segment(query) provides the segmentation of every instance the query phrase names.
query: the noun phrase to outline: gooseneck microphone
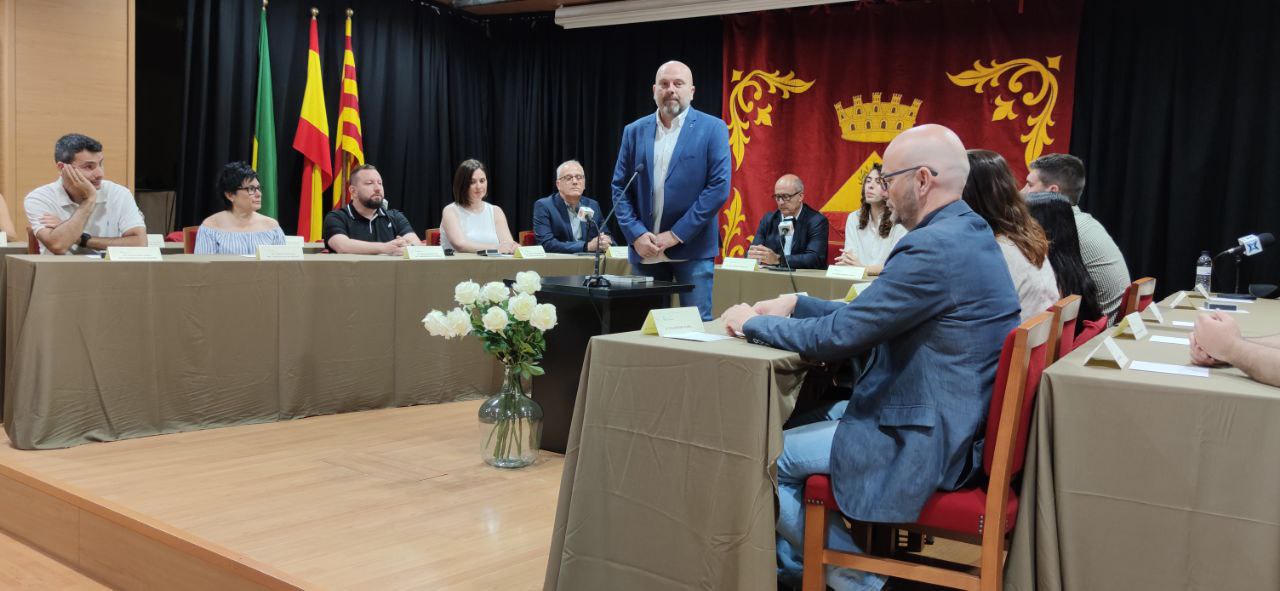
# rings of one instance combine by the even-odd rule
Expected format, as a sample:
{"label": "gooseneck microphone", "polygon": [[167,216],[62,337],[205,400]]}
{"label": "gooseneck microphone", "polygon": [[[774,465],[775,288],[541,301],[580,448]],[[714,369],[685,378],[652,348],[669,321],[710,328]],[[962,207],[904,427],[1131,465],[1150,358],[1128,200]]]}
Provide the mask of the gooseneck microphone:
{"label": "gooseneck microphone", "polygon": [[1243,254],[1247,256],[1252,256],[1260,253],[1267,247],[1275,243],[1275,237],[1270,232],[1265,232],[1255,235],[1246,235],[1238,239],[1238,245],[1229,249],[1225,250],[1214,257],[1215,258],[1227,255],[1236,255]]}
{"label": "gooseneck microphone", "polygon": [[[595,251],[595,262],[593,275],[584,280],[583,285],[587,287],[611,287],[611,282],[601,275],[601,261],[603,253],[602,241],[597,239],[603,232],[602,228],[607,228],[616,211],[617,202],[619,198],[625,198],[628,190],[640,173],[644,171],[645,167],[643,162],[637,164],[636,169],[620,191],[612,197],[611,209],[602,224],[596,224],[597,247]],[[593,215],[587,217],[594,222]]]}
{"label": "gooseneck microphone", "polygon": [[794,272],[789,263],[787,256],[784,252],[787,238],[793,236],[794,232],[794,223],[792,218],[785,218],[779,225],[779,231],[781,236],[779,258],[786,269],[793,288],[793,293],[798,293],[799,291],[794,278]]}

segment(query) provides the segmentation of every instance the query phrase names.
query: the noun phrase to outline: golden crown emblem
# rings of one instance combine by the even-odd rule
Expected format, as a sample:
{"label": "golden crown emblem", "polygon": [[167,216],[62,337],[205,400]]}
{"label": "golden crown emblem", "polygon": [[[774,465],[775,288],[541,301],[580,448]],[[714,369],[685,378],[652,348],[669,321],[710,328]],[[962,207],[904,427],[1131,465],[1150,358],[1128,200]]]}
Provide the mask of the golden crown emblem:
{"label": "golden crown emblem", "polygon": [[893,94],[890,102],[881,102],[881,92],[872,93],[872,101],[864,104],[860,95],[852,97],[853,104],[846,108],[839,101],[834,105],[843,139],[854,142],[877,143],[887,143],[903,131],[915,125],[916,118],[922,101],[916,98],[909,107],[900,103],[902,94]]}

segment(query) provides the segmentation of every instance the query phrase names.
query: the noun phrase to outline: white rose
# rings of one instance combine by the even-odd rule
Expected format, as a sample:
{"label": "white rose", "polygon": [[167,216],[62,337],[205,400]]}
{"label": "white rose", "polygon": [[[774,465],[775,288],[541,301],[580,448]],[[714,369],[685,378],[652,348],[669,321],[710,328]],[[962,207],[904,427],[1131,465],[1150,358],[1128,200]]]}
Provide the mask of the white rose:
{"label": "white rose", "polygon": [[432,336],[444,336],[448,334],[448,328],[445,322],[445,314],[437,310],[431,310],[423,319],[424,326]]}
{"label": "white rose", "polygon": [[517,273],[514,286],[517,292],[527,294],[533,294],[541,289],[541,279],[539,274],[534,271],[524,271]]}
{"label": "white rose", "polygon": [[486,330],[500,333],[508,325],[509,321],[507,313],[500,306],[493,306],[483,315],[482,322]]}
{"label": "white rose", "polygon": [[521,293],[511,298],[508,304],[509,310],[516,320],[523,321],[529,321],[538,302],[535,297],[526,293]]}
{"label": "white rose", "polygon": [[455,288],[455,300],[462,305],[471,305],[475,303],[480,294],[481,290],[480,285],[472,281],[467,281],[458,284]]}
{"label": "white rose", "polygon": [[448,313],[444,318],[444,324],[447,338],[451,338],[464,336],[470,333],[471,329],[471,316],[465,311],[456,307]]}
{"label": "white rose", "polygon": [[503,282],[495,281],[484,285],[480,292],[480,297],[485,301],[492,303],[498,303],[506,301],[510,296],[510,291]]}
{"label": "white rose", "polygon": [[530,319],[531,325],[539,330],[546,331],[552,329],[557,323],[556,309],[554,305],[544,303],[536,306]]}

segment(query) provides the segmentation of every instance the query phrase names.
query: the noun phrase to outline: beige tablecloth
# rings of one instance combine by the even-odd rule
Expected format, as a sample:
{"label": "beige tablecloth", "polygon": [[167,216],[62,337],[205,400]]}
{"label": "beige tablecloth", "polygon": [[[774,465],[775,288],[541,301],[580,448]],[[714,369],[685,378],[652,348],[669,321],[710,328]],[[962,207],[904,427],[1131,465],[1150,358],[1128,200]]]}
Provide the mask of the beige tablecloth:
{"label": "beige tablecloth", "polygon": [[[1102,341],[1095,339],[1049,368],[1042,379],[1021,494],[1022,503],[1009,556],[1005,589],[1021,591],[1162,591],[1175,589],[1214,591],[1280,589],[1280,389],[1256,383],[1234,368],[1212,369],[1209,379],[1084,366],[1088,354]],[[1280,302],[1264,301],[1239,306],[1251,312],[1237,316],[1247,337],[1280,333]],[[1187,365],[1188,347],[1144,341],[1117,340],[1129,359]],[[1194,321],[1196,311],[1164,311],[1168,325],[1151,327],[1154,334],[1187,337],[1189,329],[1172,327],[1172,320]]]}
{"label": "beige tablecloth", "polygon": [[[660,591],[682,589],[775,590],[775,463],[782,446],[782,425],[791,412],[805,371],[797,355],[735,340],[710,343],[679,341],[631,332],[593,338],[584,365],[567,448],[545,589],[581,590],[592,589]],[[710,322],[707,331],[724,331],[718,322]]]}
{"label": "beige tablecloth", "polygon": [[[565,255],[527,260],[461,255],[442,260],[418,261],[359,255],[307,255],[303,262],[267,262],[227,255],[173,255],[160,262],[112,262],[75,257],[23,256],[7,258],[6,387],[4,425],[14,446],[25,449],[66,447],[88,442],[365,409],[450,401],[492,395],[500,383],[500,367],[474,338],[449,341],[428,335],[420,321],[427,310],[451,308],[454,284],[467,279],[483,282],[513,277],[517,271],[532,269],[549,276],[588,273],[592,259]],[[625,261],[610,261],[610,271],[625,272]]]}
{"label": "beige tablecloth", "polygon": [[[826,270],[803,269],[794,272],[794,287],[789,273],[769,270],[739,271],[716,267],[713,288],[713,314],[718,317],[728,307],[740,303],[752,304],[759,301],[773,298],[785,293],[805,292],[810,296],[823,299],[843,298],[855,281],[844,279],[833,279],[825,277]],[[864,281],[871,281],[872,277],[868,276]]]}

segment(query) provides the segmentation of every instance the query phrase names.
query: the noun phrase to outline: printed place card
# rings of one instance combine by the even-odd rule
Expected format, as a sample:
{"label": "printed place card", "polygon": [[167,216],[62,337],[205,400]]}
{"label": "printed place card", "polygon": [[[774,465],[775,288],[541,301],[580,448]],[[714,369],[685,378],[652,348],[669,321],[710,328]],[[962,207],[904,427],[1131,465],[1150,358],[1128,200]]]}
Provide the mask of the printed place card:
{"label": "printed place card", "polygon": [[1123,369],[1129,364],[1129,360],[1112,337],[1108,336],[1090,354],[1085,363],[1086,366],[1107,367],[1117,369]]}
{"label": "printed place card", "polygon": [[160,248],[152,246],[142,247],[128,247],[112,246],[107,248],[106,260],[113,261],[161,261],[162,259]]}
{"label": "printed place card", "polygon": [[1194,305],[1187,301],[1188,294],[1184,291],[1179,291],[1178,293],[1168,306],[1171,309],[1195,309]]}
{"label": "printed place card", "polygon": [[627,259],[629,247],[625,246],[610,246],[606,252],[606,258]]}
{"label": "printed place card", "polygon": [[[1124,322],[1127,326],[1132,338],[1136,340],[1143,340],[1149,335],[1144,321],[1141,317],[1141,313],[1134,312],[1125,317]],[[1124,335],[1120,335],[1125,339]]]}
{"label": "printed place card", "polygon": [[722,265],[722,269],[742,271],[756,271],[758,264],[758,260],[756,259],[733,257],[727,257],[723,259]]}
{"label": "printed place card", "polygon": [[301,246],[305,244],[305,239],[301,236],[285,236],[285,245],[295,245]]}
{"label": "printed place card", "polygon": [[850,288],[843,299],[843,301],[847,303],[852,301],[871,284],[869,283],[855,283],[850,286]]}
{"label": "printed place card", "polygon": [[1212,298],[1210,294],[1204,286],[1197,284],[1195,289],[1198,295],[1203,298],[1206,299]]}
{"label": "printed place card", "polygon": [[697,307],[690,307],[655,309],[650,311],[641,329],[642,334],[649,335],[667,336],[674,333],[697,332],[705,332],[702,319]]}
{"label": "printed place card", "polygon": [[547,258],[547,254],[543,246],[539,245],[534,246],[518,246],[514,254],[514,258],[522,259]]}
{"label": "printed place card", "polygon": [[257,248],[257,259],[263,261],[299,261],[303,260],[303,254],[302,247],[298,245],[283,244],[285,245],[259,245]]}
{"label": "printed place card", "polygon": [[429,245],[411,245],[403,248],[403,258],[410,260],[442,259],[446,257],[443,247],[438,245],[433,246]]}
{"label": "printed place card", "polygon": [[832,265],[827,268],[826,277],[831,278],[846,279],[858,281],[864,279],[866,275],[866,268],[858,266],[836,265]]}
{"label": "printed place card", "polygon": [[1165,324],[1165,320],[1162,314],[1159,309],[1158,305],[1152,305],[1148,306],[1147,310],[1149,310],[1157,323],[1161,325]]}
{"label": "printed place card", "polygon": [[152,247],[163,247],[165,244],[164,236],[161,234],[146,234],[147,242],[147,246]]}

